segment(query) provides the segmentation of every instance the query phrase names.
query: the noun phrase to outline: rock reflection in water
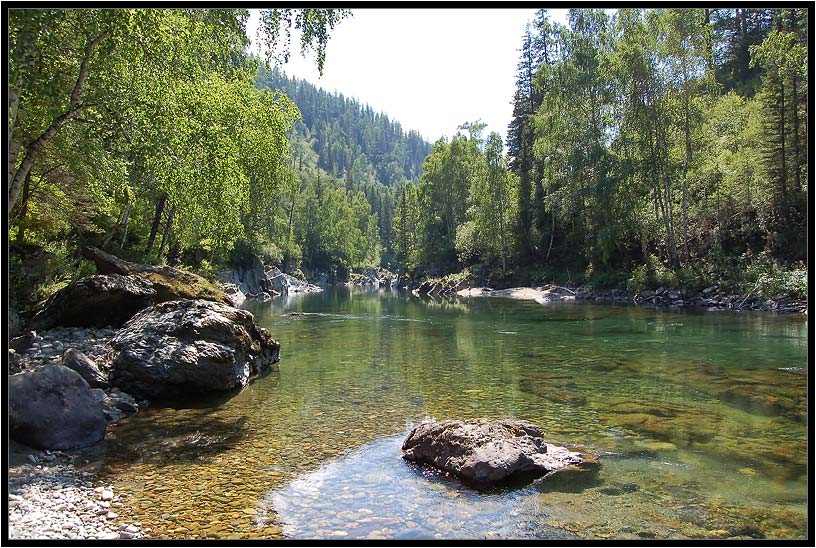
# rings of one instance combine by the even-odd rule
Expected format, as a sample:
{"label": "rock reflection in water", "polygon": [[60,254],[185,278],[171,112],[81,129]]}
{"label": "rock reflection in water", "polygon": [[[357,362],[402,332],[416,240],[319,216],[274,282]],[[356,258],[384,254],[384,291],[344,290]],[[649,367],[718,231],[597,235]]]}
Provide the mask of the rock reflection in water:
{"label": "rock reflection in water", "polygon": [[532,539],[574,538],[570,534],[545,524],[546,508],[542,507],[538,489],[533,485],[518,490],[502,489],[487,493],[480,493],[442,475],[404,461],[401,457],[401,445],[409,430],[399,435],[379,439],[296,479],[284,487],[267,493],[257,524],[263,527],[275,512],[287,538],[438,539]]}

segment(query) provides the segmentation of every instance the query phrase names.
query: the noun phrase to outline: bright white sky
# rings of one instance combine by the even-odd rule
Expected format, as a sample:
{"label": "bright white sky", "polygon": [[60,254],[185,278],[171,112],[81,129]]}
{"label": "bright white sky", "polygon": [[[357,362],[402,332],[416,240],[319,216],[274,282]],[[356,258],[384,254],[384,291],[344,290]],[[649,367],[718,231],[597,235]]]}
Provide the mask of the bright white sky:
{"label": "bright white sky", "polygon": [[[340,92],[365,104],[399,122],[406,131],[414,129],[431,143],[444,135],[449,137],[455,134],[460,124],[480,119],[487,124],[484,135],[497,130],[504,139],[512,114],[512,100],[515,89],[515,76],[525,24],[533,20],[536,9],[367,9],[353,9],[353,15],[341,21],[331,34],[328,44],[323,76],[319,77],[313,54],[301,57],[297,37],[293,35],[290,62],[281,67],[287,75],[304,79],[331,92]],[[257,10],[252,10],[247,28],[250,38],[254,39],[258,18]],[[551,19],[565,23],[567,9],[549,10]]]}

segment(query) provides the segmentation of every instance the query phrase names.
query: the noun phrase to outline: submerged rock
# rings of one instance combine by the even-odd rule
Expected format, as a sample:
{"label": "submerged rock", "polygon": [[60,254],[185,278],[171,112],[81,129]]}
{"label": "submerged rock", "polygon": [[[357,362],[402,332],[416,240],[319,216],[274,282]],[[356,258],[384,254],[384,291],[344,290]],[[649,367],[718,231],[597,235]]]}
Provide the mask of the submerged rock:
{"label": "submerged rock", "polygon": [[32,320],[32,326],[38,329],[45,329],[55,326],[103,327],[110,325],[116,327],[120,326],[137,312],[150,304],[156,293],[149,282],[135,276],[113,274],[109,275],[92,275],[79,279],[52,295]]}
{"label": "submerged rock", "polygon": [[410,461],[428,464],[475,484],[488,484],[501,481],[511,476],[524,475],[531,477],[549,474],[567,468],[597,468],[597,460],[592,456],[570,451],[566,448],[547,443],[543,439],[544,433],[539,427],[526,421],[507,420],[472,419],[467,421],[449,420],[423,423],[412,431],[402,446],[403,458]]}
{"label": "submerged rock", "polygon": [[141,398],[152,398],[196,394],[209,391],[223,391],[245,386],[251,377],[258,374],[279,360],[279,345],[264,328],[256,326],[250,312],[210,301],[200,300],[181,300],[162,303],[143,310],[123,326],[110,341],[115,352],[111,382],[124,390]]}
{"label": "submerged rock", "polygon": [[104,438],[107,424],[99,404],[87,383],[78,373],[62,365],[47,365],[35,371],[23,373],[9,377],[9,422],[11,437],[15,440],[35,448],[65,450],[85,447],[96,444]]}

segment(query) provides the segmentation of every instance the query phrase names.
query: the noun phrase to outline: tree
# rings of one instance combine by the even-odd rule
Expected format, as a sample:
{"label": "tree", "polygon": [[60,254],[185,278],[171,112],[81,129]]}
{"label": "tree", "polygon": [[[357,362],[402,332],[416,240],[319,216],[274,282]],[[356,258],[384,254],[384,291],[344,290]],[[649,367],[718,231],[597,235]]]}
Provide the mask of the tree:
{"label": "tree", "polygon": [[517,218],[516,185],[517,178],[508,171],[507,163],[502,152],[502,142],[499,134],[493,131],[487,138],[484,149],[484,163],[474,180],[471,189],[471,208],[469,216],[475,224],[476,237],[478,241],[477,247],[486,253],[485,260],[490,261],[496,258],[500,259],[503,273],[507,273],[507,262],[512,248],[513,221]]}
{"label": "tree", "polygon": [[420,247],[419,228],[421,224],[421,215],[419,207],[418,192],[416,185],[411,182],[407,182],[400,187],[393,221],[394,233],[394,248],[396,252],[396,259],[409,271],[413,271],[419,265]]}

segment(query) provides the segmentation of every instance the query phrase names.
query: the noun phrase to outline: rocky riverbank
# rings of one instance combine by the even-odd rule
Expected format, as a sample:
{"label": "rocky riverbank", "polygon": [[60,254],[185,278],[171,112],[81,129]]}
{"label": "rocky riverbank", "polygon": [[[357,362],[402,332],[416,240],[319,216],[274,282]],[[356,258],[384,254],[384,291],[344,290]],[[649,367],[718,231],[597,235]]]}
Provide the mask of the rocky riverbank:
{"label": "rocky riverbank", "polygon": [[[151,531],[138,523],[126,523],[119,520],[119,511],[127,502],[127,494],[116,490],[112,485],[97,485],[95,464],[99,462],[100,446],[74,451],[38,450],[8,439],[9,466],[8,471],[9,539],[137,539],[147,537]],[[113,328],[80,328],[60,327],[38,332],[30,331],[12,341],[8,360],[9,375],[34,371],[49,364],[61,364],[67,354],[77,350],[95,363],[109,362],[113,351],[108,342],[115,332]],[[138,401],[114,386],[92,390],[109,425],[135,413],[149,404],[146,400]]]}
{"label": "rocky riverbank", "polygon": [[[30,331],[12,340],[8,354],[8,374],[12,375],[27,372],[32,372],[47,364],[65,364],[74,369],[74,352],[79,351],[93,366],[104,371],[112,360],[114,351],[109,342],[115,333],[114,328],[89,328],[59,327],[42,331]],[[149,402],[144,399],[138,400],[116,386],[92,387],[93,394],[102,405],[103,414],[109,423],[133,414],[148,406]]]}
{"label": "rocky riverbank", "polygon": [[701,291],[661,288],[634,293],[623,290],[597,290],[581,287],[575,289],[574,294],[576,300],[580,300],[610,303],[626,303],[642,305],[652,305],[677,309],[684,308],[704,308],[710,310],[744,310],[767,311],[782,313],[807,313],[807,301],[794,299],[781,295],[774,296],[769,298],[751,294],[743,295],[735,295],[722,292],[715,285]]}
{"label": "rocky riverbank", "polygon": [[100,271],[116,271],[84,277],[55,292],[39,309],[28,324],[15,326],[23,333],[9,340],[7,369],[9,393],[8,424],[14,454],[9,467],[9,519],[11,539],[137,539],[150,532],[137,523],[117,523],[118,509],[125,507],[127,495],[108,485],[95,485],[96,471],[88,468],[92,461],[98,464],[104,451],[104,438],[111,424],[143,409],[149,402],[144,398],[187,397],[193,403],[206,394],[231,391],[247,385],[251,379],[277,367],[280,346],[264,328],[257,326],[251,313],[229,306],[230,299],[217,287],[196,275],[168,267],[152,267],[129,263],[94,248],[90,252]]}
{"label": "rocky riverbank", "polygon": [[[438,293],[443,296],[452,295],[463,298],[478,297],[501,297],[535,301],[543,304],[554,301],[588,301],[611,304],[628,304],[661,307],[673,309],[704,308],[708,310],[742,310],[769,311],[779,313],[798,313],[807,314],[807,302],[782,296],[770,298],[750,295],[730,295],[722,293],[715,287],[707,288],[700,292],[688,290],[678,290],[662,288],[635,293],[617,289],[609,290],[598,290],[584,287],[568,288],[550,285],[535,287],[521,287],[495,290],[483,287],[469,287],[446,293]],[[421,286],[418,293],[422,295]]]}

